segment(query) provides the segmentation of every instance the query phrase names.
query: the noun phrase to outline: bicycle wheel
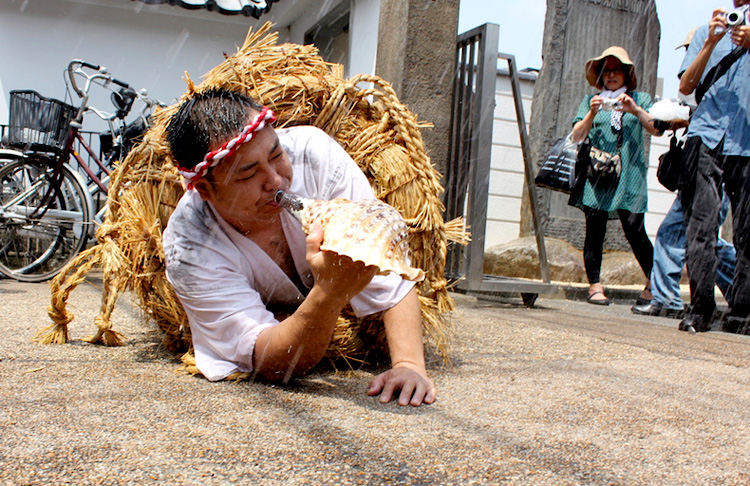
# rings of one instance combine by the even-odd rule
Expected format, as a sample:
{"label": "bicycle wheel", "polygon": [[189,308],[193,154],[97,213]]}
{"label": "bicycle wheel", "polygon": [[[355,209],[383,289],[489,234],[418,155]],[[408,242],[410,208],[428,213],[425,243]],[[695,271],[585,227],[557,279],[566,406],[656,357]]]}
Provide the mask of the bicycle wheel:
{"label": "bicycle wheel", "polygon": [[[38,282],[50,279],[83,249],[87,239],[90,221],[90,210],[84,189],[68,167],[63,166],[58,178],[54,179],[54,169],[48,161],[34,160],[16,160],[0,167],[0,272],[19,281]],[[52,184],[52,192],[45,206],[44,199],[50,189]]]}

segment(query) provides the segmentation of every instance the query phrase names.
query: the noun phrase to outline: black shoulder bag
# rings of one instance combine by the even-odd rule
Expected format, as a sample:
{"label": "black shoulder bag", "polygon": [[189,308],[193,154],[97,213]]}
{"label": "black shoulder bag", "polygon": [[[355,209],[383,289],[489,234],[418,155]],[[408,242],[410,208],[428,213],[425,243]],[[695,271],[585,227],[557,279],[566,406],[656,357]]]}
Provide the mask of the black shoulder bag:
{"label": "black shoulder bag", "polygon": [[742,55],[748,52],[748,48],[736,47],[733,51],[720,60],[718,64],[713,67],[706,75],[696,88],[695,92],[696,96],[696,102],[700,103],[705,94],[714,82],[722,77],[726,73],[733,63],[737,61]]}
{"label": "black shoulder bag", "polygon": [[673,192],[678,188],[681,168],[681,162],[684,146],[684,141],[678,140],[677,134],[673,134],[670,143],[670,147],[668,151],[659,156],[659,162],[657,170],[657,180],[667,189]]}

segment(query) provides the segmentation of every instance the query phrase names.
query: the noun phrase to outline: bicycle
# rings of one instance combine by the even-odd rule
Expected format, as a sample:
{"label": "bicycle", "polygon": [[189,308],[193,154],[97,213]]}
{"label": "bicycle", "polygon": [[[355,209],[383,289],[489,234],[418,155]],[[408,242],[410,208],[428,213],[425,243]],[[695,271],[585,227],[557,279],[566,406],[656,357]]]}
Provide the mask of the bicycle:
{"label": "bicycle", "polygon": [[[12,149],[0,149],[0,269],[0,273],[20,281],[39,282],[52,278],[83,249],[96,224],[101,224],[106,208],[106,195],[112,164],[125,156],[137,138],[148,128],[148,115],[156,106],[166,106],[158,101],[147,97],[145,90],[137,93],[126,83],[115,78],[102,66],[75,59],[69,63],[66,71],[68,86],[81,101],[77,107],[59,100],[44,97],[32,90],[10,91],[10,123],[8,129],[8,144]],[[100,134],[100,158],[80,134],[84,113],[92,112],[108,124],[110,130]],[[95,84],[111,91],[111,100],[116,110],[111,114],[89,105],[90,90]],[[138,119],[130,123],[124,122],[136,99],[144,103]],[[87,152],[95,167],[90,167],[75,148],[76,142]],[[80,87],[75,77],[80,77],[85,81]],[[112,84],[120,87],[117,91],[111,88]],[[73,161],[83,173],[73,167]]]}

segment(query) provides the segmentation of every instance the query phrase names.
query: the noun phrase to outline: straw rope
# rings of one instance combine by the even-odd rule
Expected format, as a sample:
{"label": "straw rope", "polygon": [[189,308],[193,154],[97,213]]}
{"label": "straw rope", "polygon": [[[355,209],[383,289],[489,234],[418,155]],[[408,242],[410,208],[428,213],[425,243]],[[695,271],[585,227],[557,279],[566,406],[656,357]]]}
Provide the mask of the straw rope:
{"label": "straw rope", "polygon": [[[118,294],[129,289],[139,305],[163,332],[165,347],[177,353],[191,350],[191,337],[186,315],[166,278],[161,234],[184,190],[165,138],[165,127],[182,101],[197,92],[220,86],[247,94],[275,112],[278,126],[312,125],[323,129],[343,146],[369,179],[377,197],[399,210],[408,225],[412,264],[425,270],[426,279],[418,284],[427,349],[434,352],[447,364],[453,328],[449,313],[455,309],[443,276],[448,240],[464,244],[468,238],[462,220],[444,223],[440,180],[426,153],[420,131],[431,125],[422,123],[402,104],[389,84],[376,76],[364,75],[345,80],[340,66],[323,62],[315,47],[290,44],[277,45],[278,34],[270,32],[271,24],[267,23],[255,33],[252,28],[239,51],[206,74],[197,87],[186,73],[187,91],[176,104],[155,113],[151,129],[112,174],[108,211],[104,224],[97,230],[97,245],[79,255],[52,281],[49,314],[54,324],[36,334],[37,341],[48,343],[66,342],[72,314],[65,309],[70,293],[97,264],[104,272],[102,307],[96,321],[99,330],[89,341],[109,345],[121,344],[123,336],[112,329],[111,316]],[[387,347],[380,315],[359,319],[347,308],[338,321],[327,357],[332,360],[342,359],[352,365],[386,354]],[[182,356],[185,372],[198,373],[192,354]]]}

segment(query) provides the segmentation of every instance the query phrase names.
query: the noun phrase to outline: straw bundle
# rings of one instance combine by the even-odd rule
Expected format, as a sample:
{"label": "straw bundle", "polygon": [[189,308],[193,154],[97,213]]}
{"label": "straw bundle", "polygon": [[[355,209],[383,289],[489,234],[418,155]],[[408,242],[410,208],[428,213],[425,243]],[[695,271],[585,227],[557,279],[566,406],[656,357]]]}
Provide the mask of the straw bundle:
{"label": "straw bundle", "polygon": [[[279,126],[312,125],[321,128],[338,141],[367,175],[377,196],[400,211],[409,226],[412,264],[426,271],[426,278],[418,286],[428,350],[436,351],[447,363],[452,325],[446,314],[455,308],[443,276],[448,239],[461,242],[466,239],[460,221],[446,224],[443,220],[439,176],[426,155],[420,132],[423,127],[398,99],[391,87],[382,79],[372,76],[359,76],[350,80],[342,79],[340,66],[324,63],[313,46],[277,45],[277,34],[270,32],[271,25],[267,23],[255,33],[251,30],[239,51],[204,76],[203,82],[197,87],[187,77],[188,91],[178,103],[157,113],[153,125],[142,141],[113,173],[107,218],[97,232],[97,244],[74,259],[51,283],[52,300],[48,313],[55,323],[37,333],[36,339],[42,342],[66,342],[67,327],[73,316],[66,309],[67,296],[94,266],[101,266],[105,278],[101,312],[96,321],[99,330],[88,341],[110,345],[120,344],[123,336],[112,329],[110,318],[118,294],[125,290],[132,291],[140,307],[154,320],[163,333],[165,347],[176,352],[189,351],[191,342],[187,318],[165,276],[164,256],[161,243],[162,231],[184,190],[167,145],[164,132],[170,118],[181,102],[194,93],[220,86],[244,93],[272,109],[277,115]],[[340,317],[328,355],[330,359],[364,360],[371,351],[384,352],[386,345],[382,323],[377,315],[358,320],[348,308]],[[188,355],[183,360],[190,371],[197,371]],[[360,82],[371,87],[359,88]]]}

